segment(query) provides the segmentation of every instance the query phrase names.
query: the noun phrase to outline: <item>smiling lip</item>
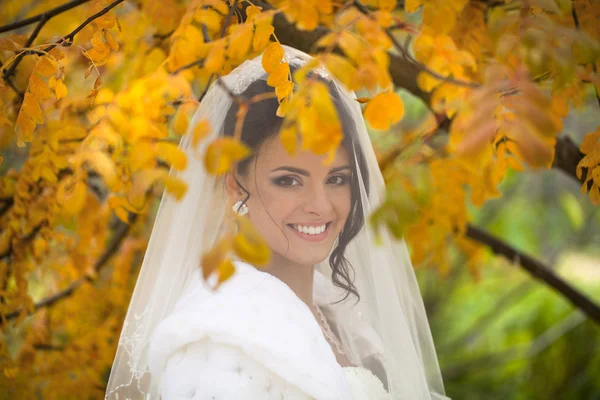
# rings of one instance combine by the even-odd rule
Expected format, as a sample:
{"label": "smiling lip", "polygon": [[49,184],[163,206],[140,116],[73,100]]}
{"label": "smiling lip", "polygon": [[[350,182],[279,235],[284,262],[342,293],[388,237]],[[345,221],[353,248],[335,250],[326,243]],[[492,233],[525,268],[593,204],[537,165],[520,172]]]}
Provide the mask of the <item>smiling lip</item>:
{"label": "smiling lip", "polygon": [[[321,233],[316,235],[305,234],[305,233],[300,232],[291,226],[289,224],[288,227],[294,232],[302,238],[308,241],[313,242],[318,242],[322,241],[328,236],[331,224],[331,222],[327,222],[325,230]],[[321,226],[322,224],[318,225],[307,225],[310,226]]]}

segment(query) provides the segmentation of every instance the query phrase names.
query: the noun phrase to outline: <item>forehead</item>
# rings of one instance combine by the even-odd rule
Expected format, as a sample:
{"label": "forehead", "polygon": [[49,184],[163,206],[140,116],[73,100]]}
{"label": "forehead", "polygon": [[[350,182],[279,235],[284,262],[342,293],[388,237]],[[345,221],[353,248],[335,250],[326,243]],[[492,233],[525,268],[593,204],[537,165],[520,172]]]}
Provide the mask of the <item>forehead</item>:
{"label": "forehead", "polygon": [[302,150],[299,141],[294,155],[290,155],[281,142],[279,135],[276,135],[263,143],[261,147],[256,161],[258,169],[263,168],[272,169],[282,165],[299,167],[311,171],[328,171],[332,168],[349,164],[349,157],[346,150],[342,145],[338,146],[334,160],[330,165],[325,165],[323,161],[327,159],[328,154],[318,155],[309,150]]}

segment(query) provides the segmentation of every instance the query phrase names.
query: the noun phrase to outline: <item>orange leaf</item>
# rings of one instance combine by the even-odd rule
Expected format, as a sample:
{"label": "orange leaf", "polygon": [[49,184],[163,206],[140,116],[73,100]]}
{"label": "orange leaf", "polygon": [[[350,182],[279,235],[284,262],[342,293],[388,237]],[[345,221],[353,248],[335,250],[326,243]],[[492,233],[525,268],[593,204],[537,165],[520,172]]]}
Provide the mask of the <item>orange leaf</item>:
{"label": "orange leaf", "polygon": [[21,112],[23,112],[31,118],[35,123],[40,124],[44,123],[44,115],[41,108],[39,103],[35,96],[32,93],[29,92],[25,93],[23,104],[21,108]]}
{"label": "orange leaf", "polygon": [[18,147],[22,147],[26,144],[23,142],[31,142],[32,138],[33,131],[35,130],[36,124],[32,119],[23,112],[20,112],[17,118],[16,124],[17,138]]}
{"label": "orange leaf", "polygon": [[274,27],[270,24],[263,23],[257,26],[253,39],[253,49],[256,51],[260,51],[265,48],[268,44],[271,36],[274,32]]}
{"label": "orange leaf", "polygon": [[67,94],[67,89],[65,84],[64,83],[63,79],[57,79],[53,76],[52,76],[49,81],[49,86],[54,89],[57,100],[64,98]]}
{"label": "orange leaf", "polygon": [[233,249],[239,257],[253,265],[258,266],[267,264],[270,258],[270,251],[267,244],[259,233],[252,224],[248,218],[244,217],[238,217],[238,232],[233,241]]}
{"label": "orange leaf", "polygon": [[402,117],[404,113],[404,106],[400,97],[394,92],[385,92],[377,95],[368,102],[364,112],[364,116],[373,129],[385,130],[389,129],[390,125],[397,123]]}
{"label": "orange leaf", "polygon": [[274,68],[268,76],[267,83],[269,86],[276,87],[285,83],[288,79],[290,71],[288,63],[281,63]]}
{"label": "orange leaf", "polygon": [[192,145],[195,146],[205,137],[210,133],[210,126],[208,121],[207,120],[203,120],[198,123],[194,129],[192,136]]}
{"label": "orange leaf", "polygon": [[234,163],[247,157],[250,153],[250,149],[240,142],[230,137],[221,137],[208,145],[207,151],[205,157],[205,167],[208,172],[215,175],[221,175],[227,172]]}
{"label": "orange leaf", "polygon": [[230,251],[233,238],[229,235],[224,237],[209,250],[202,255],[201,260],[201,267],[204,279],[207,279],[211,274],[214,271],[219,267],[219,264],[225,260],[229,251]]}
{"label": "orange leaf", "polygon": [[47,83],[41,78],[37,74],[33,73],[29,79],[29,89],[34,95],[37,99],[42,100],[52,97],[52,95]]}
{"label": "orange leaf", "polygon": [[204,68],[209,72],[213,73],[216,72],[222,68],[225,61],[225,50],[223,42],[215,42],[211,47],[208,53],[204,64]]}
{"label": "orange leaf", "polygon": [[113,36],[111,32],[107,30],[103,30],[104,36],[105,39],[107,43],[113,51],[118,51],[119,49],[119,45],[118,43]]}
{"label": "orange leaf", "polygon": [[219,264],[218,271],[219,276],[218,280],[218,284],[220,284],[224,282],[230,278],[234,273],[235,271],[235,267],[231,260],[227,259],[225,260]]}
{"label": "orange leaf", "polygon": [[280,65],[284,56],[284,51],[281,45],[277,42],[272,42],[266,49],[263,55],[262,60],[262,65],[264,70],[269,74],[273,71]]}
{"label": "orange leaf", "polygon": [[187,165],[187,160],[186,156],[184,152],[178,148],[177,144],[169,142],[160,142],[156,144],[159,157],[163,159],[169,164],[176,170],[183,170]]}
{"label": "orange leaf", "polygon": [[39,60],[36,65],[34,71],[35,72],[47,77],[53,74],[55,74],[58,68],[58,64],[52,58],[47,56],[42,56]]}
{"label": "orange leaf", "polygon": [[168,175],[165,179],[165,188],[167,191],[175,196],[177,200],[180,200],[185,194],[187,190],[187,184],[180,179]]}

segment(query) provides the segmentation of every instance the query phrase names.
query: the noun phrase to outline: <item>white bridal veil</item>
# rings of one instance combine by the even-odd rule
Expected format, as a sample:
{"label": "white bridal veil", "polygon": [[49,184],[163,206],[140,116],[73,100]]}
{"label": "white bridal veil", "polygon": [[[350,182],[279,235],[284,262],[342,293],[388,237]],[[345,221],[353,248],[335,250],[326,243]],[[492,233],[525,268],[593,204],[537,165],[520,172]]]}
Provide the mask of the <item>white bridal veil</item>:
{"label": "white bridal veil", "polygon": [[[218,84],[213,83],[195,114],[188,132],[181,140],[180,147],[188,156],[188,167],[183,171],[170,172],[187,182],[188,192],[180,202],[167,194],[163,195],[146,253],[123,327],[107,390],[107,399],[159,399],[158,384],[148,370],[148,350],[150,339],[156,327],[171,311],[199,264],[201,254],[213,246],[225,228],[228,203],[219,179],[207,173],[202,160],[207,144],[221,134],[225,117],[232,104],[231,96]],[[386,385],[392,398],[409,400],[446,399],[437,359],[423,303],[404,240],[394,239],[388,231],[380,231],[380,241],[375,244],[375,233],[369,224],[365,223],[359,233],[347,246],[345,256],[354,270],[354,284],[360,296],[359,303],[352,294],[344,301],[323,306],[324,311],[338,332],[346,353],[355,364],[372,370]],[[383,200],[385,185],[364,122],[359,103],[355,101],[355,95],[321,70],[320,74],[330,80],[340,93],[344,107],[352,118],[357,136],[354,147],[364,154],[366,169],[359,167],[355,156],[356,171],[360,188],[362,213],[366,220]],[[220,80],[233,94],[240,94],[255,80],[267,78],[259,57],[242,64]],[[195,148],[191,145],[191,134],[200,120],[208,120],[212,129],[210,134]],[[286,59],[292,67],[304,65],[312,57],[284,45]],[[314,268],[331,281],[332,270],[327,259]],[[331,285],[332,290],[324,296],[333,301],[341,299],[345,291]],[[368,193],[364,183],[368,176]]]}

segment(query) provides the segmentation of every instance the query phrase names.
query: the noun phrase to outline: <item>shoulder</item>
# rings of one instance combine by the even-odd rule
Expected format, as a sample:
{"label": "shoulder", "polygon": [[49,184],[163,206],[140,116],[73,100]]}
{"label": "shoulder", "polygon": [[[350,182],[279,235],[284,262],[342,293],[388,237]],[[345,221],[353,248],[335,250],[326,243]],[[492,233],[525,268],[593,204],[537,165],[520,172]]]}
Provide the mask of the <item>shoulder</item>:
{"label": "shoulder", "polygon": [[211,291],[198,275],[186,290],[169,316],[159,323],[150,341],[148,360],[153,379],[164,382],[163,377],[168,363],[186,347],[206,339],[212,340],[215,344],[235,347],[249,357],[283,378],[288,383],[300,387],[312,396],[321,399],[331,399],[348,398],[343,394],[347,387],[343,373],[310,310],[293,292],[287,285],[271,275],[256,269],[248,264],[236,262],[236,273],[216,291]]}
{"label": "shoulder", "polygon": [[294,399],[301,400],[310,399],[309,395],[296,386],[287,382],[282,378],[275,374],[255,359],[249,356],[237,346],[215,342],[211,339],[205,338],[181,348],[169,358],[164,374],[162,392],[162,399],[167,400],[229,399]]}

